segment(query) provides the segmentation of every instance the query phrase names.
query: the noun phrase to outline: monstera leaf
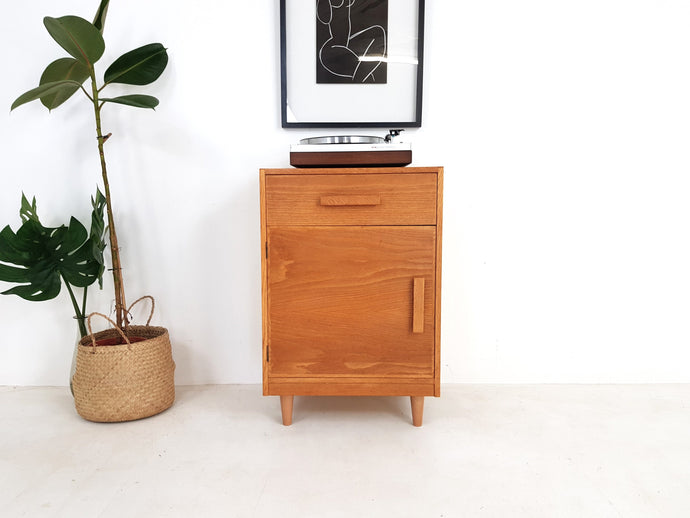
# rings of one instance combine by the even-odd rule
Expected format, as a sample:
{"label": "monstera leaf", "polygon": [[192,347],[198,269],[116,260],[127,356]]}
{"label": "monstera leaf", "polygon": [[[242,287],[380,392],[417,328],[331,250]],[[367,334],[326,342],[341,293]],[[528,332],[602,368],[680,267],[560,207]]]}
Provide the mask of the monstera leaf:
{"label": "monstera leaf", "polygon": [[[62,280],[73,286],[86,287],[99,280],[103,272],[102,248],[99,258],[95,251],[100,247],[94,243],[102,238],[97,232],[90,237],[85,228],[76,218],[72,217],[68,226],[53,228],[43,226],[37,216],[35,198],[30,204],[23,194],[20,213],[23,223],[15,234],[9,225],[0,230],[0,280],[19,284],[1,294],[14,294],[30,301],[40,301],[52,299],[59,294]],[[100,212],[102,222],[102,207],[94,202],[94,213]]]}
{"label": "monstera leaf", "polygon": [[105,197],[98,188],[96,194],[91,200],[92,204],[91,228],[89,238],[92,248],[92,254],[94,259],[99,265],[98,280],[100,289],[104,288],[102,276],[105,269],[104,255],[104,251],[106,247],[106,231],[104,211],[106,207],[106,201]]}

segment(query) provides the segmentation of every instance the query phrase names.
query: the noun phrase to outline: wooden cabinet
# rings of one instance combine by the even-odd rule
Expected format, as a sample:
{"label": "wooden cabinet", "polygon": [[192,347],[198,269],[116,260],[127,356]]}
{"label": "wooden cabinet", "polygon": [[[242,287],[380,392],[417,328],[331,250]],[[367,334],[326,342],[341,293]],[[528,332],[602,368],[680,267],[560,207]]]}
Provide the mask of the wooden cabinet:
{"label": "wooden cabinet", "polygon": [[280,395],[284,424],[291,424],[294,395],[368,395],[411,396],[413,423],[421,426],[424,396],[440,396],[440,324],[442,168],[383,168],[267,169],[260,170],[261,200],[263,331],[263,395]]}

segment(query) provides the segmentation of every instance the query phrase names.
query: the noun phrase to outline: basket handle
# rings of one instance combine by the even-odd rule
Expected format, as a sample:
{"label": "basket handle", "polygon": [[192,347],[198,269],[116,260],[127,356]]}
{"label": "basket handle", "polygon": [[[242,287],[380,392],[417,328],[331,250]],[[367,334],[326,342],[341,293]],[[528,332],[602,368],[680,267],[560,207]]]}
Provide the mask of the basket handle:
{"label": "basket handle", "polygon": [[92,330],[91,322],[91,318],[96,315],[104,318],[113,325],[113,326],[124,339],[128,345],[131,345],[130,341],[123,331],[118,327],[117,327],[116,323],[107,316],[101,313],[94,312],[88,315],[87,321],[87,325],[89,333],[89,337],[91,338],[92,346],[95,349],[96,346],[95,337]]}
{"label": "basket handle", "polygon": [[143,300],[147,298],[151,300],[151,310],[148,319],[145,326],[149,326],[151,320],[154,312],[155,306],[155,301],[153,297],[149,295],[145,295],[135,301],[131,304],[127,310],[127,313],[131,313],[132,308],[138,303]]}

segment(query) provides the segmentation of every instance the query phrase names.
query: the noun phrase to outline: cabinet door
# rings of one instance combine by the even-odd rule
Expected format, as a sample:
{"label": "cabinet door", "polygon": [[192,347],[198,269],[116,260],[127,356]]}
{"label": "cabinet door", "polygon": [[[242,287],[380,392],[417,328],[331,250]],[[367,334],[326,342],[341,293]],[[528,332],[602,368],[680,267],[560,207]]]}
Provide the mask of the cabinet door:
{"label": "cabinet door", "polygon": [[283,377],[338,376],[347,377],[413,377],[428,378],[434,376],[435,227],[416,226],[410,227],[276,227],[268,229],[267,281],[268,285],[268,376]]}

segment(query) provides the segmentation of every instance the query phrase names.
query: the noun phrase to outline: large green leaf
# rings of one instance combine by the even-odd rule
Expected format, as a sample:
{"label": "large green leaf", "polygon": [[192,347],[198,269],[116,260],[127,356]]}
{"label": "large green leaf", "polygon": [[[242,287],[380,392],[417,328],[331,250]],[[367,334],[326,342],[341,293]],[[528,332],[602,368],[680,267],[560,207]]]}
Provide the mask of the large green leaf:
{"label": "large green leaf", "polygon": [[156,80],[160,76],[167,66],[168,58],[167,52],[161,43],[153,43],[133,50],[119,57],[106,71],[104,77],[106,83],[119,83],[133,85],[146,85],[151,83]]}
{"label": "large green leaf", "polygon": [[20,283],[25,283],[30,281],[27,275],[27,270],[24,268],[15,267],[0,263],[0,279],[7,282]]}
{"label": "large green leaf", "polygon": [[[48,300],[57,296],[60,291],[60,274],[58,268],[59,261],[50,258],[57,254],[57,250],[50,250],[50,244],[52,240],[53,229],[47,229],[34,220],[26,220],[15,235],[8,226],[0,233],[0,261],[14,263],[18,267],[8,272],[8,267],[0,271],[0,280],[26,283],[7,290],[2,294],[15,294],[27,300],[36,301]],[[20,275],[20,269],[23,269],[23,280]]]}
{"label": "large green leaf", "polygon": [[70,223],[63,237],[62,235],[60,247],[73,252],[67,252],[71,255],[85,242],[88,237],[88,233],[85,227],[76,218],[72,217],[70,219]]}
{"label": "large green leaf", "polygon": [[147,108],[154,109],[159,103],[158,99],[152,96],[136,94],[112,98],[101,98],[101,101],[106,102],[131,106],[141,108]]}
{"label": "large green leaf", "polygon": [[44,22],[45,27],[56,42],[73,57],[81,62],[90,68],[98,61],[103,54],[105,49],[105,43],[99,29],[85,19],[75,16],[64,16],[59,18],[45,17]]}
{"label": "large green leaf", "polygon": [[50,110],[56,108],[62,104],[73,95],[90,75],[89,70],[84,64],[73,58],[61,58],[51,63],[45,70],[40,79],[40,85],[64,81],[73,81],[77,83],[53,92],[49,95],[45,95],[40,98],[42,104]]}
{"label": "large green leaf", "polygon": [[20,218],[22,221],[26,221],[30,219],[37,221],[39,221],[37,211],[36,200],[34,196],[31,203],[29,203],[23,192],[22,197],[20,211]]}
{"label": "large green leaf", "polygon": [[102,34],[104,30],[105,22],[109,4],[109,0],[102,0],[100,4],[97,12],[94,19],[93,24]]}
{"label": "large green leaf", "polygon": [[26,92],[17,98],[13,103],[10,110],[13,110],[22,105],[35,100],[54,95],[58,95],[63,96],[72,91],[75,87],[78,88],[82,85],[76,81],[70,80],[64,80],[66,81],[61,81],[46,83]]}
{"label": "large green leaf", "polygon": [[[22,249],[23,247],[17,248],[16,240],[18,239],[14,232],[11,229],[9,225],[6,225],[0,232],[0,261],[17,265],[21,265],[25,262],[31,260],[29,253]],[[0,280],[5,280],[1,276]]]}
{"label": "large green leaf", "polygon": [[59,276],[51,276],[42,280],[43,281],[25,285],[16,286],[1,293],[5,295],[15,294],[26,300],[33,301],[43,301],[53,299],[59,294],[61,285]]}
{"label": "large green leaf", "polygon": [[90,285],[97,280],[100,270],[100,265],[93,258],[93,248],[87,232],[83,225],[79,221],[72,217],[67,232],[62,240],[62,247],[71,251],[65,256],[61,257],[60,262],[61,272],[66,282],[75,286],[81,287],[85,287]]}
{"label": "large green leaf", "polygon": [[15,294],[27,300],[36,301],[48,300],[57,296],[60,292],[61,280],[78,287],[85,287],[95,282],[102,273],[102,253],[100,263],[94,255],[93,241],[82,224],[72,217],[68,227],[47,228],[41,224],[35,211],[35,199],[32,205],[23,197],[22,209],[23,223],[15,234],[8,225],[0,231],[0,280],[21,284],[1,293]]}
{"label": "large green leaf", "polygon": [[104,251],[106,247],[106,229],[104,213],[106,206],[106,199],[98,188],[95,197],[91,198],[92,207],[91,226],[89,237],[92,249],[92,255],[94,259],[99,265],[98,280],[101,290],[103,286],[103,281],[102,276],[105,270]]}

